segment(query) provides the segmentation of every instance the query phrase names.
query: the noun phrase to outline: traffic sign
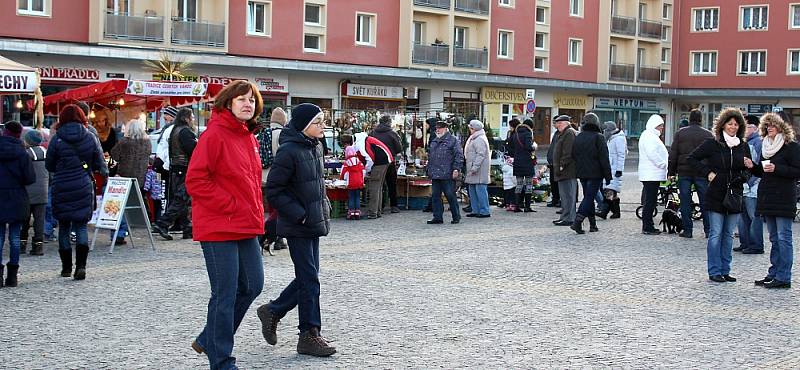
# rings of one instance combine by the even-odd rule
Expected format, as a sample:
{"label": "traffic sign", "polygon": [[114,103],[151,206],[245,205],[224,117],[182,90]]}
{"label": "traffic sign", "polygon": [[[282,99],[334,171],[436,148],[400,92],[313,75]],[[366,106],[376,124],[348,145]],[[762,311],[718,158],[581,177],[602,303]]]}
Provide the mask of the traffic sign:
{"label": "traffic sign", "polygon": [[536,108],[536,104],[534,99],[528,99],[525,106],[526,108],[526,112],[528,113],[532,113],[534,112]]}

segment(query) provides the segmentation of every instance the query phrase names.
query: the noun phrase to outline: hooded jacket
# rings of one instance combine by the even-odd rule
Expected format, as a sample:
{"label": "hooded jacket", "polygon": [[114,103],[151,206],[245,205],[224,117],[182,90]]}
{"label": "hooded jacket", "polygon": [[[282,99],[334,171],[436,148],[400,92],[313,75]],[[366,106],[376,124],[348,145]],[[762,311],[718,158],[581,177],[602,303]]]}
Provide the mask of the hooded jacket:
{"label": "hooded jacket", "polygon": [[465,183],[470,184],[490,184],[491,153],[485,131],[481,129],[472,134],[467,141],[465,146],[464,153],[466,164]]}
{"label": "hooded jacket", "polygon": [[36,182],[26,187],[29,198],[29,202],[31,205],[42,204],[46,204],[48,199],[49,178],[49,174],[45,166],[46,154],[46,149],[41,146],[34,146],[25,150],[29,157],[31,158],[36,177]]}
{"label": "hooded jacket", "polygon": [[394,132],[389,124],[378,124],[373,130],[370,136],[374,137],[383,143],[390,151],[393,157],[395,157],[402,152],[402,146],[399,135],[395,132]]}
{"label": "hooded jacket", "polygon": [[364,170],[365,168],[361,160],[357,149],[352,145],[345,148],[345,161],[343,164],[342,171],[340,175],[340,179],[347,181],[347,189],[362,189],[364,186]]}
{"label": "hooded jacket", "polygon": [[31,160],[23,148],[22,143],[19,139],[8,136],[0,136],[0,201],[3,205],[0,209],[0,226],[5,227],[4,223],[19,222],[28,217],[29,198],[25,186],[35,183],[36,177]]}
{"label": "hooded jacket", "polygon": [[230,111],[226,109],[214,111],[205,132],[201,136],[192,154],[185,180],[186,189],[192,200],[193,240],[198,241],[225,241],[249,239],[264,233],[264,212],[261,188],[261,165],[257,141],[244,123],[236,119]]}
{"label": "hooded jacket", "polygon": [[674,136],[669,155],[669,175],[676,175],[684,177],[701,177],[704,175],[699,173],[697,169],[689,163],[688,158],[691,153],[707,139],[713,138],[713,134],[708,130],[702,127],[700,122],[692,122],[686,127],[679,129]]}
{"label": "hooded jacket", "polygon": [[514,162],[513,167],[515,176],[531,177],[535,175],[535,164],[532,156],[534,151],[533,131],[526,124],[520,124],[517,127],[511,139],[514,150]]}
{"label": "hooded jacket", "polygon": [[625,132],[621,130],[617,130],[608,140],[607,144],[609,155],[609,161],[613,177],[611,182],[605,186],[606,189],[610,189],[621,193],[621,177],[616,177],[615,172],[624,172],[624,165],[627,152],[627,141]]}
{"label": "hooded jacket", "polygon": [[[90,220],[93,212],[95,193],[91,173],[96,170],[104,176],[108,176],[108,171],[99,141],[79,122],[69,122],[61,125],[54,137],[52,138],[46,154],[46,168],[52,175],[51,187],[53,215],[57,220],[84,223]],[[83,167],[82,163],[87,163],[88,169]]]}
{"label": "hooded jacket", "polygon": [[611,174],[607,143],[598,125],[595,121],[584,122],[581,132],[576,136],[572,149],[572,155],[575,160],[576,176],[581,179],[602,179],[611,180]]}
{"label": "hooded jacket", "polygon": [[640,136],[638,145],[639,151],[638,176],[640,181],[662,181],[666,180],[669,154],[664,144],[660,138],[660,132],[655,128],[665,123],[660,115],[653,115],[647,121],[646,128]]}
{"label": "hooded jacket", "polygon": [[753,175],[761,177],[757,192],[756,215],[792,218],[796,215],[797,207],[793,197],[798,179],[800,179],[800,144],[794,141],[784,142],[786,143],[768,160],[775,165],[775,170],[770,173],[764,172],[760,161],[754,161]]}

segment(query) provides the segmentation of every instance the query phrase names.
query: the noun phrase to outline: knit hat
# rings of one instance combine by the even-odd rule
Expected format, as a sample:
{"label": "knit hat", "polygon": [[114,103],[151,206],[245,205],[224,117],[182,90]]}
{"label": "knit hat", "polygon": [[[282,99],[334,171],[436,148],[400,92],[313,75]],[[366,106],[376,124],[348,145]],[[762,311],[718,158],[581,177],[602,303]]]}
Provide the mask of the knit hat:
{"label": "knit hat", "polygon": [[749,114],[745,116],[745,120],[747,125],[752,125],[759,126],[760,122],[760,121],[759,117],[751,114]]}
{"label": "knit hat", "polygon": [[23,138],[24,143],[31,147],[40,146],[44,140],[42,133],[38,130],[29,130],[24,133]]}
{"label": "knit hat", "polygon": [[309,103],[302,103],[291,110],[291,118],[289,121],[288,126],[300,132],[303,132],[317,116],[323,114],[319,106]]}
{"label": "knit hat", "polygon": [[685,119],[681,119],[679,123],[679,128],[687,127],[689,125],[689,121],[688,120],[684,118]]}
{"label": "knit hat", "polygon": [[606,140],[609,140],[612,135],[617,131],[617,124],[612,121],[606,121],[603,125],[603,133]]}
{"label": "knit hat", "polygon": [[19,122],[15,121],[9,121],[5,123],[5,128],[3,134],[4,136],[8,136],[13,137],[19,139],[21,135],[23,128]]}
{"label": "knit hat", "polygon": [[483,123],[481,121],[477,120],[471,120],[469,123],[469,127],[475,130],[482,130],[484,127]]}
{"label": "knit hat", "polygon": [[173,106],[168,106],[162,109],[162,114],[175,118],[177,116],[178,110],[178,109]]}
{"label": "knit hat", "polygon": [[286,125],[287,121],[288,121],[286,113],[282,108],[278,107],[277,107],[273,109],[271,113],[270,120],[272,122],[278,123],[282,125]]}

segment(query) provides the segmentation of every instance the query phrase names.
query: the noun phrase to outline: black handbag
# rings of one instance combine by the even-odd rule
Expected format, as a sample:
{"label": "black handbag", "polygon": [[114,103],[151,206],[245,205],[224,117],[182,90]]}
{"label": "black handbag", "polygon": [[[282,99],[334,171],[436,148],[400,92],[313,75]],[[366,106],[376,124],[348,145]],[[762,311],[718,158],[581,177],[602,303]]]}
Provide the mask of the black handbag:
{"label": "black handbag", "polygon": [[[740,213],[742,210],[742,194],[735,193],[732,187],[732,183],[733,177],[731,169],[729,169],[729,173],[725,196],[722,202],[722,205],[725,210],[731,213]],[[730,164],[732,169],[733,162],[732,164],[732,149],[731,152],[731,160]],[[724,166],[724,159],[723,164]]]}

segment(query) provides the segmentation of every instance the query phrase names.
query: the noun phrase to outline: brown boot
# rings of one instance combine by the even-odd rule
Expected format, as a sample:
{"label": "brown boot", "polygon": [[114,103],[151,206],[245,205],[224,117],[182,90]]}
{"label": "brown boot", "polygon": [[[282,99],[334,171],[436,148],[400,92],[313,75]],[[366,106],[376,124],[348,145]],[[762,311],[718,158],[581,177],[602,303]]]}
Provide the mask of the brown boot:
{"label": "brown boot", "polygon": [[262,324],[262,334],[267,343],[274,346],[277,342],[277,333],[276,335],[277,326],[281,318],[274,314],[269,310],[268,306],[272,301],[268,303],[261,306],[257,308],[257,314]]}
{"label": "brown boot", "polygon": [[336,353],[336,348],[329,345],[325,339],[319,334],[319,328],[311,328],[311,329],[301,334],[298,341],[297,348],[297,353],[321,357],[325,357],[330,356]]}

